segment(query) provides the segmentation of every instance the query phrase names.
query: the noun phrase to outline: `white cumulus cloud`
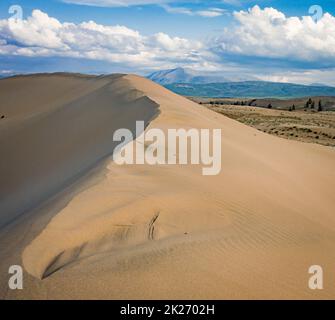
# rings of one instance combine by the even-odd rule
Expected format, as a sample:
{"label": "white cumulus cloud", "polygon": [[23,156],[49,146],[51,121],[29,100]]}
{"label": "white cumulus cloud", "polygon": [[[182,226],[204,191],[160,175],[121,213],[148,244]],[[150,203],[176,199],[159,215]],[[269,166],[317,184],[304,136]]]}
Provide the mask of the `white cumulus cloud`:
{"label": "white cumulus cloud", "polygon": [[162,4],[161,7],[165,9],[168,13],[177,14],[183,14],[191,16],[199,16],[208,18],[212,18],[221,16],[228,13],[228,11],[224,9],[220,8],[209,8],[201,10],[192,10],[188,8],[184,7],[174,7],[166,4]]}
{"label": "white cumulus cloud", "polygon": [[115,63],[124,63],[138,67],[151,67],[188,62],[202,64],[202,57],[200,53],[203,49],[202,43],[178,37],[173,37],[161,32],[147,36],[142,35],[137,31],[120,25],[110,26],[98,24],[94,21],[84,22],[79,24],[63,22],[63,23],[39,10],[34,10],[31,16],[24,20],[9,19],[0,21],[0,54],[6,55],[35,56],[54,56],[84,58],[107,61]]}
{"label": "white cumulus cloud", "polygon": [[236,24],[234,27],[225,30],[223,34],[215,39],[215,44],[220,51],[250,56],[292,59],[306,61],[319,61],[323,59],[333,60],[335,63],[335,17],[326,12],[318,22],[314,21],[311,16],[297,17],[287,17],[281,12],[273,8],[268,8],[262,9],[258,6],[255,6],[247,11],[234,12],[234,16]]}

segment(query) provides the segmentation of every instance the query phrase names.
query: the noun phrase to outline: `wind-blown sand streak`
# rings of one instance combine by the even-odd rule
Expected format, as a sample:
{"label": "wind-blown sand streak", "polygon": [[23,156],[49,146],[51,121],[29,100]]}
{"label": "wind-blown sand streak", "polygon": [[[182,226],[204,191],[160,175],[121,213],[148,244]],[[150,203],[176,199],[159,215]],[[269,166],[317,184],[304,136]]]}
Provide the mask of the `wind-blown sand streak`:
{"label": "wind-blown sand streak", "polygon": [[[208,299],[245,298],[333,298],[335,294],[335,232],[334,200],[335,174],[334,169],[335,151],[331,148],[285,140],[263,133],[201,107],[145,79],[135,76],[123,76],[121,80],[125,91],[137,90],[159,105],[160,115],[150,122],[149,128],[222,128],[222,173],[217,176],[202,176],[200,166],[159,166],[139,165],[119,166],[110,161],[104,178],[77,194],[33,237],[28,235],[20,246],[25,270],[25,291],[5,293],[7,298],[74,298],[155,299],[204,298]],[[316,292],[308,289],[308,267],[313,264],[323,265],[326,276],[325,290]],[[7,262],[10,251],[3,249],[1,253]],[[37,215],[32,223],[36,226],[41,218]],[[100,105],[96,95],[95,104]],[[11,234],[18,228],[13,226]]]}

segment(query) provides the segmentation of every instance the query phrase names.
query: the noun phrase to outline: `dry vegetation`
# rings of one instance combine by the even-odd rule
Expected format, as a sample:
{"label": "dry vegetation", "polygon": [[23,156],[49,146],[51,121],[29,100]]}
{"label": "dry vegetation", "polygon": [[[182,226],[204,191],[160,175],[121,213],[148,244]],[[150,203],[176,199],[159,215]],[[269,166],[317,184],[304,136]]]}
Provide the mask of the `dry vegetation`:
{"label": "dry vegetation", "polygon": [[262,131],[270,134],[289,139],[312,143],[316,143],[328,146],[335,146],[335,112],[331,111],[316,112],[311,110],[285,111],[287,110],[268,109],[256,107],[231,105],[221,105],[206,103],[201,103],[210,109]]}

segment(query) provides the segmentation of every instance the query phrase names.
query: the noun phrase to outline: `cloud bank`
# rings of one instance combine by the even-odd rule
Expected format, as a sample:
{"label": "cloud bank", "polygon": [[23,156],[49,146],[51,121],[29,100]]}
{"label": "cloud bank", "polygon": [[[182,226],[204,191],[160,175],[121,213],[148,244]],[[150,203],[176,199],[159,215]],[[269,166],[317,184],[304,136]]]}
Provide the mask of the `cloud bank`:
{"label": "cloud bank", "polygon": [[164,4],[160,6],[168,12],[168,13],[179,14],[183,14],[191,16],[197,16],[209,18],[213,18],[221,16],[228,13],[228,11],[224,9],[218,8],[209,8],[202,10],[192,10],[188,8],[184,7],[175,7],[168,5]]}
{"label": "cloud bank", "polygon": [[[327,12],[317,23],[310,17],[287,17],[281,12],[273,8],[262,9],[256,6],[246,11],[234,11],[234,23],[217,37],[204,41],[175,37],[162,32],[157,32],[150,35],[143,35],[138,31],[121,25],[104,25],[91,21],[79,23],[62,22],[39,10],[34,10],[29,18],[23,20],[5,19],[0,21],[0,55],[4,56],[80,58],[106,62],[116,66],[127,66],[137,72],[143,70],[155,70],[183,66],[202,71],[213,71],[222,72],[234,69],[240,72],[249,68],[255,75],[270,70],[272,74],[262,75],[265,77],[283,80],[312,78],[314,82],[318,76],[330,79],[335,65],[335,18]],[[213,9],[213,12],[222,13]]]}
{"label": "cloud bank", "polygon": [[98,24],[93,21],[85,22],[79,24],[69,23],[63,23],[39,10],[34,10],[31,16],[24,20],[0,20],[0,54],[7,55],[36,56],[55,56],[81,58],[100,60],[116,63],[124,63],[133,65],[137,67],[145,66],[149,67],[162,66],[168,63],[200,63],[207,54],[200,54],[203,47],[203,43],[178,37],[171,37],[167,34],[159,32],[149,36],[141,35],[138,31],[122,26],[109,26]]}
{"label": "cloud bank", "polygon": [[263,11],[258,5],[247,11],[241,11],[233,13],[236,23],[234,27],[224,30],[223,34],[215,39],[217,51],[224,54],[228,52],[239,55],[298,60],[296,61],[317,62],[324,61],[335,65],[335,17],[327,13],[316,23],[310,16],[298,17],[287,17],[281,12],[273,8],[265,8]]}

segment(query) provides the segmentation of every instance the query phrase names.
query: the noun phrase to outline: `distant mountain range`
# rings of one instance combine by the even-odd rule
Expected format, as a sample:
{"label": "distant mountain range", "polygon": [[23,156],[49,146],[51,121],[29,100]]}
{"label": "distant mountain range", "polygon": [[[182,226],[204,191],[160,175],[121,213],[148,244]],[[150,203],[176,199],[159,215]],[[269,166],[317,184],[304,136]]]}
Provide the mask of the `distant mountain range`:
{"label": "distant mountain range", "polygon": [[181,95],[188,96],[194,96],[214,98],[227,98],[231,97],[240,98],[246,97],[255,98],[296,98],[310,96],[335,96],[335,88],[321,84],[304,85],[289,83],[283,83],[260,81],[244,81],[234,82],[230,81],[224,77],[211,75],[207,76],[196,75],[189,71],[182,68],[176,68],[152,73],[147,77],[153,81],[165,86],[172,91]]}
{"label": "distant mountain range", "polygon": [[183,68],[177,68],[173,69],[165,70],[155,72],[146,77],[153,81],[162,85],[166,85],[178,83],[204,84],[219,82],[225,82],[230,81],[222,76],[211,75],[209,76],[198,75],[190,71]]}
{"label": "distant mountain range", "polygon": [[0,79],[11,77],[15,75],[15,73],[0,73]]}
{"label": "distant mountain range", "polygon": [[295,98],[311,96],[335,96],[335,87],[317,86],[310,86],[287,83],[281,83],[257,81],[246,81],[244,82],[230,82],[222,83],[200,84],[171,84],[166,86],[167,88],[176,93],[186,96],[193,96],[208,97],[212,98],[217,97],[234,97],[239,98],[243,97],[258,98]]}

